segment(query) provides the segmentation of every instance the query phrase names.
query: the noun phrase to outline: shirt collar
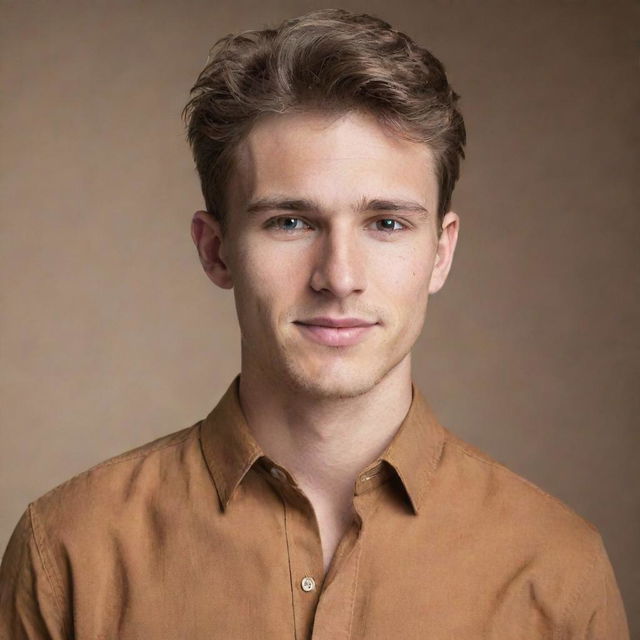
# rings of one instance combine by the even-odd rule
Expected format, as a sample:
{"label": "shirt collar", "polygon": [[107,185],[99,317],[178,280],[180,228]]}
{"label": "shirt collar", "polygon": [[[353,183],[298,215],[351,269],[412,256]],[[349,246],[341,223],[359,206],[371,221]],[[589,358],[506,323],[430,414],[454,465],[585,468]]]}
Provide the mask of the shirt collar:
{"label": "shirt collar", "polygon": [[412,402],[408,412],[391,442],[380,458],[392,466],[406,492],[415,514],[419,513],[427,489],[440,461],[444,447],[445,431],[436,418],[431,408],[414,384]]}
{"label": "shirt collar", "polygon": [[[444,445],[444,430],[439,424],[427,402],[414,385],[411,406],[393,439],[383,453],[360,474],[356,484],[356,494],[365,480],[364,476],[387,463],[398,478],[407,495],[414,513],[418,513],[423,501],[425,492],[438,465]],[[223,510],[227,508],[230,499],[248,471],[265,454],[251,433],[240,406],[238,390],[239,375],[231,384],[217,405],[201,424],[201,440],[205,459],[215,484]],[[389,473],[387,469],[383,469],[383,476]]]}
{"label": "shirt collar", "polygon": [[264,453],[250,431],[240,405],[238,390],[239,376],[237,376],[218,403],[201,424],[201,440],[205,459],[215,484],[224,511],[236,488],[247,472]]}

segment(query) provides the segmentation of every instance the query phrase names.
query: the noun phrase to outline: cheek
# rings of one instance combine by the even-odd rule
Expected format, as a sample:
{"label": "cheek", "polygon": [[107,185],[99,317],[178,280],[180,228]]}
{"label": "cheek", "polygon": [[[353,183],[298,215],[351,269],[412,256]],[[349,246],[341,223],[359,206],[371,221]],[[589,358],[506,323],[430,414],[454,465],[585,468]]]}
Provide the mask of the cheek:
{"label": "cheek", "polygon": [[384,257],[376,265],[377,276],[376,280],[381,284],[388,301],[395,301],[399,307],[398,311],[403,315],[411,315],[413,311],[418,312],[425,303],[428,296],[428,291],[431,272],[431,254],[427,251],[422,252],[418,249],[410,249],[406,253]]}
{"label": "cheek", "polygon": [[239,252],[239,259],[234,277],[234,286],[236,290],[236,296],[243,302],[243,311],[249,322],[256,320],[256,316],[263,319],[269,316],[277,315],[288,308],[289,304],[296,289],[296,275],[299,281],[300,273],[295,267],[295,262],[284,257],[277,247],[254,247],[248,246]]}

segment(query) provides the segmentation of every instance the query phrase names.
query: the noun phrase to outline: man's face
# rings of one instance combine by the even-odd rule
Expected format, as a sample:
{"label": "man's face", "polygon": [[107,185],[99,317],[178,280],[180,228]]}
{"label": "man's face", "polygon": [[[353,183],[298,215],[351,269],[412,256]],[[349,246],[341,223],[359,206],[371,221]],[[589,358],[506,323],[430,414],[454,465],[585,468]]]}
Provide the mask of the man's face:
{"label": "man's face", "polygon": [[431,153],[426,145],[404,140],[381,127],[371,116],[353,112],[340,116],[308,112],[267,116],[256,124],[237,150],[235,166],[228,186],[227,231],[222,237],[217,224],[203,214],[200,226],[213,241],[214,255],[204,267],[219,286],[233,287],[242,337],[242,368],[316,397],[352,397],[369,391],[388,374],[410,372],[410,351],[422,329],[429,294],[439,289],[447,275],[456,240],[458,221],[454,213],[448,213],[440,239],[437,232],[438,190]]}

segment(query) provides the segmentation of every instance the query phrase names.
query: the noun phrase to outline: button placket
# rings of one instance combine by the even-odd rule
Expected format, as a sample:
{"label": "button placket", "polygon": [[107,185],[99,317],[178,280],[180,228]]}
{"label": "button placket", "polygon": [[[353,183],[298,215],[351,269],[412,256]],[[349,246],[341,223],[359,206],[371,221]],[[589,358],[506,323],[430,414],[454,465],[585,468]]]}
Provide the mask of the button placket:
{"label": "button placket", "polygon": [[333,564],[323,582],[323,594],[319,601],[314,618],[313,633],[314,640],[347,640],[352,638],[352,621],[356,608],[355,604],[357,595],[359,566],[362,549],[362,520],[363,498],[355,498],[354,505],[356,515],[351,526],[338,546],[334,560],[338,559],[337,563]]}
{"label": "button placket", "polygon": [[293,600],[296,637],[309,638],[313,626],[313,621],[320,596],[323,561],[322,550],[318,527],[312,505],[302,491],[287,482],[281,495],[284,507],[286,539],[289,558],[291,585]]}

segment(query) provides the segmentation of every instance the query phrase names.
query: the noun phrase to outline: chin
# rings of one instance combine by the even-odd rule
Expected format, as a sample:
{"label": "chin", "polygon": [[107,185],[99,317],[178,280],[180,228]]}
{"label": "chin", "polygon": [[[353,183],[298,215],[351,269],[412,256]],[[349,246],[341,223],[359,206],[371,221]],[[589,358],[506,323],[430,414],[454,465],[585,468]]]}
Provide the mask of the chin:
{"label": "chin", "polygon": [[392,367],[379,371],[374,370],[370,367],[360,366],[338,366],[312,367],[308,368],[292,365],[287,366],[287,377],[291,386],[297,391],[318,399],[344,399],[357,397],[368,393],[382,380]]}
{"label": "chin", "polygon": [[307,396],[318,399],[335,400],[353,398],[366,394],[375,386],[375,382],[361,381],[350,380],[348,384],[336,380],[326,381],[315,379],[308,379],[299,377],[295,380],[294,384],[297,390],[306,394]]}

